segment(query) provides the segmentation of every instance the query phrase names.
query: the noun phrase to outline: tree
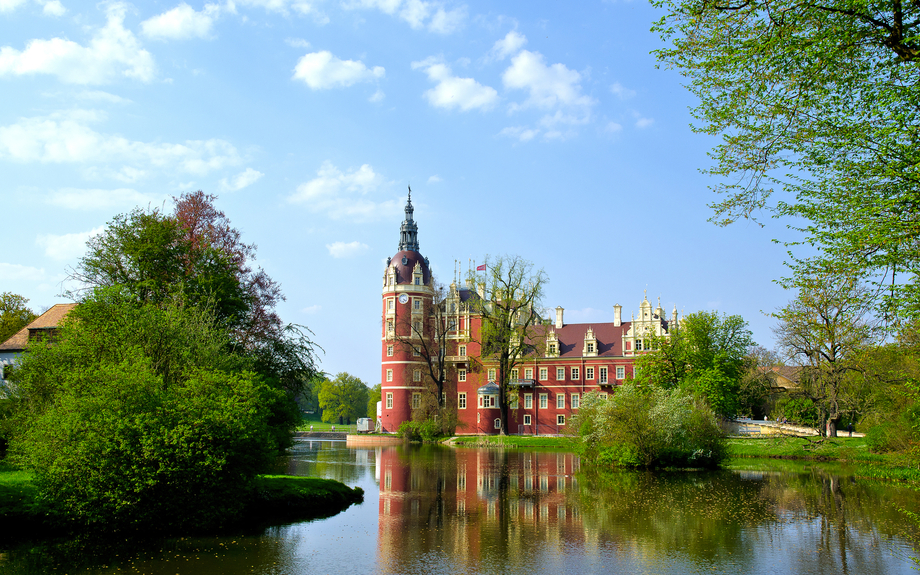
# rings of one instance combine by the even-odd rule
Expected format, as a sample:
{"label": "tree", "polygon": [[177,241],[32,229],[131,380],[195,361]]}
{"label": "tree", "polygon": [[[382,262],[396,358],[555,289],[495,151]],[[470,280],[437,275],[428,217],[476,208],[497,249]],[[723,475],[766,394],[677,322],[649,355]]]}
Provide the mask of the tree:
{"label": "tree", "polygon": [[337,374],[334,380],[326,380],[322,383],[319,394],[319,405],[323,409],[322,422],[332,422],[346,420],[350,423],[351,420],[366,416],[368,403],[369,391],[365,383],[360,379],[345,372]]}
{"label": "tree", "polygon": [[803,391],[817,406],[823,434],[831,437],[836,436],[836,429],[841,416],[841,402],[847,378],[861,370],[861,364],[872,338],[872,328],[866,321],[869,305],[865,290],[856,279],[829,273],[811,278],[803,278],[798,281],[799,292],[796,299],[774,314],[779,323],[774,330],[780,348],[792,362],[804,366],[799,380]]}
{"label": "tree", "polygon": [[381,401],[382,395],[382,385],[378,383],[368,391],[367,413],[367,417],[377,420],[377,403]]}
{"label": "tree", "polygon": [[[803,218],[804,244],[818,248],[816,254],[793,260],[792,288],[796,278],[810,276],[815,267],[855,271],[874,285],[875,302],[889,318],[920,315],[920,292],[915,279],[920,268],[920,220],[916,216],[920,199],[920,73],[920,5],[893,0],[871,3],[836,0],[798,2],[791,0],[656,0],[653,4],[667,12],[653,27],[671,46],[657,51],[658,60],[681,71],[689,80],[689,90],[700,99],[692,114],[701,122],[693,130],[722,138],[710,153],[715,164],[704,172],[726,178],[713,188],[725,198],[715,203],[713,221],[723,225],[741,218],[756,218],[760,209],[776,216]],[[771,198],[775,190],[784,192],[780,199]]]}
{"label": "tree", "polygon": [[37,316],[26,305],[29,300],[19,295],[8,292],[4,292],[0,294],[0,343],[4,342],[34,320]]}
{"label": "tree", "polygon": [[242,369],[247,361],[229,351],[228,338],[206,308],[184,306],[178,298],[158,306],[138,304],[136,295],[123,288],[95,289],[68,315],[53,346],[31,346],[14,375],[15,390],[10,452],[14,462],[34,472],[42,499],[61,517],[79,527],[113,530],[166,530],[215,527],[235,518],[256,475],[265,471],[279,450],[272,427],[273,406],[284,401],[283,391],[268,387],[256,373]]}
{"label": "tree", "polygon": [[657,349],[641,355],[635,361],[638,382],[668,389],[687,387],[707,400],[717,414],[728,417],[733,416],[738,408],[740,384],[744,371],[745,359],[754,345],[751,333],[742,317],[735,315],[719,315],[715,312],[697,312],[685,316],[679,324],[673,327],[668,338],[655,338],[653,344]]}
{"label": "tree", "polygon": [[472,298],[469,303],[473,311],[480,316],[479,342],[481,350],[480,361],[494,363],[497,367],[496,383],[499,387],[499,403],[501,422],[501,434],[506,434],[508,427],[508,403],[507,399],[511,372],[527,355],[534,352],[544,332],[541,305],[544,287],[549,282],[544,270],[534,270],[533,264],[517,256],[505,256],[491,260],[487,257],[485,263],[485,271],[471,273],[470,280],[482,293],[482,298]]}

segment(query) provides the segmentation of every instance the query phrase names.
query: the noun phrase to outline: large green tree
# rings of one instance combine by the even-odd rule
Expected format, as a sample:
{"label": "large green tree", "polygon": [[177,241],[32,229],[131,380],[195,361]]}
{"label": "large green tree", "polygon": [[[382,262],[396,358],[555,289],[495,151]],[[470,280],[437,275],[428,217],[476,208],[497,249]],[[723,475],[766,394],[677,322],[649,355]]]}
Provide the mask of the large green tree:
{"label": "large green tree", "polygon": [[915,279],[920,268],[920,129],[920,3],[888,0],[873,3],[850,0],[653,0],[665,13],[654,27],[670,45],[656,52],[660,61],[687,76],[689,90],[700,99],[692,114],[697,118],[696,131],[721,137],[711,152],[714,163],[706,172],[721,177],[714,190],[725,196],[713,205],[715,222],[723,224],[762,213],[789,218],[800,232],[785,239],[809,245],[793,255],[794,277],[807,277],[816,269],[845,270],[877,285],[875,302],[890,319],[920,314],[920,292]]}
{"label": "large green tree", "polygon": [[739,395],[746,357],[754,346],[752,334],[743,318],[737,315],[720,315],[715,312],[696,312],[686,316],[671,330],[669,337],[656,339],[657,350],[641,354],[636,360],[636,381],[667,389],[682,387],[689,388],[707,400],[717,414],[724,416],[734,416],[739,406]]}
{"label": "large green tree", "polygon": [[94,290],[68,315],[53,346],[32,346],[15,373],[10,451],[14,462],[34,472],[42,499],[60,517],[77,526],[110,530],[182,530],[218,526],[234,518],[254,477],[267,468],[280,447],[272,423],[277,411],[273,406],[285,402],[283,391],[267,386],[257,374],[244,369],[249,360],[230,352],[229,337],[207,308],[186,306],[178,297],[159,306],[141,304],[129,290],[117,287]]}
{"label": "large green tree", "polygon": [[470,282],[481,293],[481,297],[473,297],[468,302],[473,312],[480,316],[479,343],[481,347],[480,361],[496,366],[497,372],[495,382],[499,387],[499,404],[501,423],[501,434],[507,433],[509,403],[507,399],[512,370],[523,361],[528,354],[543,351],[539,341],[544,335],[541,303],[548,278],[543,270],[535,270],[532,263],[517,256],[506,256],[493,259],[487,257],[484,271],[471,273]]}
{"label": "large green tree", "polygon": [[14,294],[10,292],[0,293],[0,343],[5,341],[31,322],[37,317],[27,305],[29,300],[20,295]]}
{"label": "large green tree", "polygon": [[327,422],[345,421],[349,423],[358,418],[367,416],[369,401],[369,390],[366,384],[360,379],[345,372],[337,374],[333,380],[326,379],[322,382],[319,393],[319,404],[323,411],[322,421]]}

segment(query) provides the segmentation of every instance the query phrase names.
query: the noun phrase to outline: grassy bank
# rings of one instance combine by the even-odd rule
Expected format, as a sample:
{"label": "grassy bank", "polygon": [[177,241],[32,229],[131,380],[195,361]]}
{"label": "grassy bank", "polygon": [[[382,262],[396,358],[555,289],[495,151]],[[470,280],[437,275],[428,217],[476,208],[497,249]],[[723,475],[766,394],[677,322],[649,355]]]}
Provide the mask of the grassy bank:
{"label": "grassy bank", "polygon": [[452,439],[451,443],[461,446],[476,447],[549,447],[575,449],[575,442],[573,438],[567,437],[535,436],[460,436]]}
{"label": "grassy bank", "polygon": [[870,478],[920,483],[920,470],[902,454],[886,454],[870,453],[864,438],[856,438],[842,437],[830,439],[816,445],[813,438],[809,440],[793,437],[754,437],[752,438],[732,438],[727,441],[730,458],[772,458],[823,461],[833,461],[852,464],[856,475]]}
{"label": "grassy bank", "polygon": [[[330,516],[342,511],[352,504],[363,501],[363,490],[357,487],[353,489],[336,480],[293,476],[260,476],[256,480],[244,511],[228,529],[233,529],[240,526],[273,525]],[[16,540],[39,539],[56,536],[66,537],[68,533],[59,527],[62,523],[51,518],[40,501],[30,473],[18,470],[0,461],[0,539],[9,541]]]}

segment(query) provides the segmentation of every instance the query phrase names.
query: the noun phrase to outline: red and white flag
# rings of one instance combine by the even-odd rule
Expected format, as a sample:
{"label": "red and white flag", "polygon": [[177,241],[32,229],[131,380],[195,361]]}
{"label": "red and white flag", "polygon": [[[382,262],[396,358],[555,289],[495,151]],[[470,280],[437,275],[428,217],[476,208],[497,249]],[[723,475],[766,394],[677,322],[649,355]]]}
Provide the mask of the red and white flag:
{"label": "red and white flag", "polygon": [[485,271],[486,269],[486,264],[483,264],[476,267],[476,271]]}

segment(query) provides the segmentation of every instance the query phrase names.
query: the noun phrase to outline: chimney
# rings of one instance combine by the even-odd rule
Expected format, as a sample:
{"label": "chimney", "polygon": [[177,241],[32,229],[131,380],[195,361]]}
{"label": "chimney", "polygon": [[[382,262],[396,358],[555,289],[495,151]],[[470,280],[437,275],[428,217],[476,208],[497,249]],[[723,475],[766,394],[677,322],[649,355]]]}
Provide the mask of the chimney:
{"label": "chimney", "polygon": [[563,313],[564,309],[561,306],[556,308],[556,315],[555,328],[560,330],[563,326]]}
{"label": "chimney", "polygon": [[620,304],[616,304],[613,306],[614,310],[614,326],[621,326],[622,321],[621,316],[622,307]]}
{"label": "chimney", "polygon": [[480,298],[480,299],[484,299],[485,297],[485,284],[481,282],[480,282],[477,287],[477,291]]}

